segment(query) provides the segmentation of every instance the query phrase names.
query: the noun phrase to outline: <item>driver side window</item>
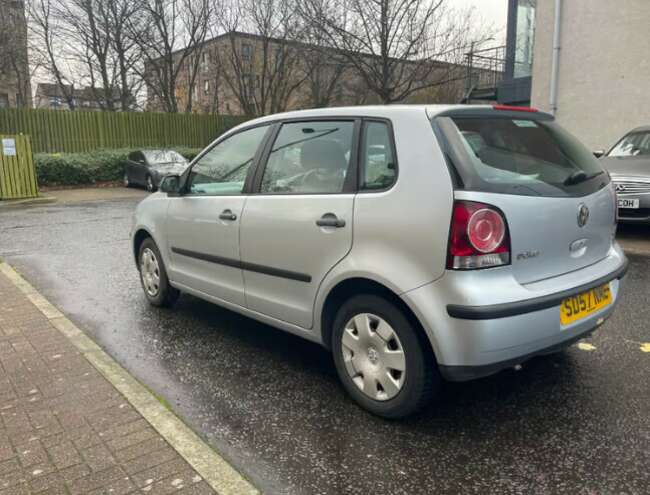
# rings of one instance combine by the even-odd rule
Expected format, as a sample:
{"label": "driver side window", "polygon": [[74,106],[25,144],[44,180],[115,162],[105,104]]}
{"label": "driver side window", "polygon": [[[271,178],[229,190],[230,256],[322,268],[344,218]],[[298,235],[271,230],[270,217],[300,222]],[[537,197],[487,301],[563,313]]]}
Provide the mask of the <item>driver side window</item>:
{"label": "driver side window", "polygon": [[199,160],[192,168],[189,178],[189,193],[195,195],[215,196],[228,195],[238,195],[242,193],[248,172],[253,162],[258,149],[261,144],[269,126],[262,126],[237,133],[218,144],[205,154]]}
{"label": "driver side window", "polygon": [[261,185],[261,192],[269,194],[317,194],[342,193],[350,161],[354,130],[354,121],[319,121],[283,124],[270,152]]}

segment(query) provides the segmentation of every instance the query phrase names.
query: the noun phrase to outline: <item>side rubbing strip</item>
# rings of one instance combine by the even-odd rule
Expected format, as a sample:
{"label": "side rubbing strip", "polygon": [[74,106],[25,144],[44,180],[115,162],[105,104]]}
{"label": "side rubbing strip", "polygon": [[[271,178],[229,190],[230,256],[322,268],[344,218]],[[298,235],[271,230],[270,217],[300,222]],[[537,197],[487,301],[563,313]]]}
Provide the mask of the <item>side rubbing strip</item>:
{"label": "side rubbing strip", "polygon": [[312,279],[310,275],[251,263],[249,263],[213,255],[172,247],[171,249],[173,253],[192,258],[221,265],[239,268],[244,270],[287,279],[310,283]]}

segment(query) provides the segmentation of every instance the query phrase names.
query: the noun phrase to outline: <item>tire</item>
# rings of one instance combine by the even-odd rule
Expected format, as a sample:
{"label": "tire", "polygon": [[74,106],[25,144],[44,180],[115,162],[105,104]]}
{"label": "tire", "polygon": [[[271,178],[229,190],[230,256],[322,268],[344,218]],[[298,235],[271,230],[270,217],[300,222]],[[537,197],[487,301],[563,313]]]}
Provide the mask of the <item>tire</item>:
{"label": "tire", "polygon": [[123,179],[123,183],[124,187],[128,188],[131,187],[131,183],[129,177],[127,173],[125,173]]}
{"label": "tire", "polygon": [[145,179],[145,182],[147,191],[151,192],[155,192],[157,188],[156,187],[153,181],[153,179],[151,175],[147,175]]}
{"label": "tire", "polygon": [[[341,306],[334,321],[332,336],[332,347],[336,369],[345,389],[359,405],[373,414],[390,419],[402,418],[414,414],[426,406],[439,391],[442,380],[432,351],[428,342],[396,305],[386,298],[371,294],[353,296]],[[351,348],[355,346],[359,346],[356,353]],[[369,390],[369,395],[362,388]]]}
{"label": "tire", "polygon": [[163,260],[155,243],[152,238],[147,238],[141,244],[138,257],[138,266],[141,284],[146,297],[150,304],[160,307],[171,307],[177,300],[180,295],[180,291],[172,287],[169,282]]}

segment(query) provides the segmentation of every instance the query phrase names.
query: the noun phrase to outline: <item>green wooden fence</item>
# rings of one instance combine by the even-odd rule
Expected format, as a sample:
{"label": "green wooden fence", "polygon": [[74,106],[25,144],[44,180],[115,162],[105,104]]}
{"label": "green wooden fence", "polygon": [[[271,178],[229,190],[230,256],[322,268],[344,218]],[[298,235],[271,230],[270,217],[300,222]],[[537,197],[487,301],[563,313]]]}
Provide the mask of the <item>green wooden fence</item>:
{"label": "green wooden fence", "polygon": [[191,147],[200,148],[205,146],[224,131],[246,120],[246,117],[211,115],[151,113],[130,112],[126,113],[82,111],[61,111],[38,109],[1,109],[0,114],[0,133],[31,135],[33,152],[80,152],[104,149],[148,147]]}
{"label": "green wooden fence", "polygon": [[38,196],[38,189],[29,136],[0,135],[0,200],[31,198]]}

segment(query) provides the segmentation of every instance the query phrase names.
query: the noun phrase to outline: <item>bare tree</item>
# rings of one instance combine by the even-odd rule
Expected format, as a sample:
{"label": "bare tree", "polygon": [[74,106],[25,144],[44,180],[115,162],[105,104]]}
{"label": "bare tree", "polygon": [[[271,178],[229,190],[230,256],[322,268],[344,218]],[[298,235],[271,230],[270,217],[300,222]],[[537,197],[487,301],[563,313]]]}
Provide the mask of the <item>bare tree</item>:
{"label": "bare tree", "polygon": [[5,0],[0,0],[0,48],[0,77],[5,83],[14,87],[17,97],[16,106],[26,106],[30,100],[30,76],[28,58],[28,49],[25,16],[22,5]]}
{"label": "bare tree", "polygon": [[[139,47],[143,62],[138,70],[146,85],[149,99],[157,101],[165,112],[179,112],[179,96],[185,97],[185,111],[190,112],[193,107],[193,94],[200,64],[200,59],[208,32],[215,10],[214,2],[207,0],[143,0],[142,5],[142,14],[138,19],[139,25],[131,24],[131,37]],[[185,95],[177,95],[178,84],[182,77],[186,77],[189,89]],[[147,29],[140,29],[144,25]]]}
{"label": "bare tree", "polygon": [[76,106],[74,95],[74,85],[70,75],[69,59],[65,51],[66,44],[65,27],[59,13],[59,0],[29,0],[26,4],[26,10],[28,17],[28,26],[31,34],[36,41],[31,55],[38,60],[38,62],[54,79],[61,95],[65,100],[70,110],[75,110]]}
{"label": "bare tree", "polygon": [[[217,64],[225,85],[237,98],[244,113],[251,115],[259,115],[284,111],[300,86],[305,82],[307,75],[301,67],[300,51],[303,47],[296,41],[300,36],[300,25],[294,0],[243,0],[229,8],[221,18],[220,28],[227,33],[227,47],[216,52]],[[254,35],[248,37],[240,31],[245,31]]]}
{"label": "bare tree", "polygon": [[471,29],[471,11],[454,11],[449,6],[449,0],[340,0],[305,0],[303,11],[319,29],[330,45],[339,49],[369,88],[384,104],[402,101],[420,90],[447,84],[462,77],[460,65]]}
{"label": "bare tree", "polygon": [[308,18],[300,39],[304,44],[299,51],[301,62],[300,66],[306,80],[308,100],[307,102],[310,107],[320,108],[329,106],[336,99],[341,99],[346,78],[344,76],[351,75],[352,69],[346,57],[338,50],[329,46],[328,41],[319,28],[310,24]]}

